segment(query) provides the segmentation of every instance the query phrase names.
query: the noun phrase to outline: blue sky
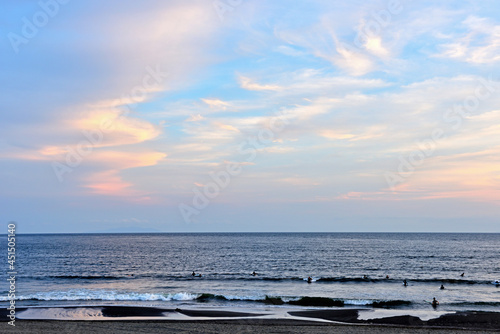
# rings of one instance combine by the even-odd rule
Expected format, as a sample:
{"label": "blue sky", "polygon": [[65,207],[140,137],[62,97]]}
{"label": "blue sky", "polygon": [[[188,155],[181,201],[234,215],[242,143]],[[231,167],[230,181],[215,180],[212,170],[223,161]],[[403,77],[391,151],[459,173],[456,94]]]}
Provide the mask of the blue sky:
{"label": "blue sky", "polygon": [[3,219],[17,221],[19,232],[175,231],[337,231],[500,232],[500,93],[500,3],[493,1],[262,1],[236,0],[204,1],[17,1],[4,4],[0,22],[2,57],[1,67],[0,170]]}

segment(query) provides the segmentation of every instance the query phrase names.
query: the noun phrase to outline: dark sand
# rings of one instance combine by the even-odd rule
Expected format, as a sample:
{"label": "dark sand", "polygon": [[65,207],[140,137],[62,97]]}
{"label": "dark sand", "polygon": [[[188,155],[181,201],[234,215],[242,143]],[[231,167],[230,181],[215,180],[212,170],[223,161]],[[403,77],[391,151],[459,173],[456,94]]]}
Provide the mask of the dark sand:
{"label": "dark sand", "polygon": [[93,333],[97,334],[126,333],[134,334],[139,333],[212,333],[229,334],[246,333],[250,334],[289,333],[319,334],[324,333],[345,333],[376,334],[380,333],[389,334],[425,334],[482,333],[486,334],[493,332],[485,330],[473,330],[430,328],[396,327],[369,325],[343,325],[316,323],[288,320],[260,320],[255,319],[244,321],[240,320],[190,321],[61,321],[38,321],[22,320],[16,321],[16,327],[9,326],[6,322],[0,323],[2,333],[50,334],[54,333],[61,334],[65,333],[76,334]]}
{"label": "dark sand", "polygon": [[186,310],[176,309],[175,311],[182,314],[192,317],[252,317],[259,316],[264,314],[236,312],[228,311],[206,310]]}
{"label": "dark sand", "polygon": [[500,331],[500,313],[494,312],[482,312],[478,311],[458,312],[451,314],[445,314],[437,318],[424,321],[417,317],[408,315],[388,317],[368,320],[358,320],[358,310],[354,309],[348,309],[344,310],[310,310],[289,312],[290,315],[309,318],[316,318],[347,323],[360,324],[377,324],[429,328],[430,327],[461,328],[481,330],[496,330]]}
{"label": "dark sand", "polygon": [[[20,317],[15,320],[15,327],[8,325],[7,310],[0,310],[1,319],[0,326],[0,333],[68,333],[72,334],[89,333],[224,333],[232,334],[241,333],[402,333],[448,333],[483,333],[500,332],[500,313],[471,311],[444,314],[439,317],[424,321],[417,317],[408,315],[394,316],[365,320],[358,319],[358,309],[324,309],[289,311],[289,316],[307,318],[312,321],[288,318],[257,318],[262,314],[243,312],[235,312],[227,310],[200,310],[168,309],[149,307],[117,306],[85,307],[92,312],[101,311],[102,317],[98,320],[39,320],[22,319],[23,308],[16,309]],[[177,319],[147,319],[153,317],[169,317],[177,315],[189,317],[185,320]],[[70,311],[79,307],[64,307],[59,309]],[[140,317],[138,320],[119,319],[124,317]],[[49,310],[52,308],[36,308],[31,311]],[[321,319],[342,323],[319,322]],[[240,319],[219,319],[223,317],[228,318],[237,317]],[[205,319],[195,320],[201,316]]]}

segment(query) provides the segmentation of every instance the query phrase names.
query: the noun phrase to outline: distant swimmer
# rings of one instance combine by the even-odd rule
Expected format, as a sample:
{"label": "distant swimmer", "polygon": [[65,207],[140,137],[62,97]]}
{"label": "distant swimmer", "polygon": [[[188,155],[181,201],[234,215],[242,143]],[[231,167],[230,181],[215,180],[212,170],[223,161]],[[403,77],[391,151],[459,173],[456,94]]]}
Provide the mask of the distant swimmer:
{"label": "distant swimmer", "polygon": [[384,278],[389,279],[389,275],[385,275],[387,276]]}
{"label": "distant swimmer", "polygon": [[440,288],[441,290],[445,289],[444,285],[441,285]]}
{"label": "distant swimmer", "polygon": [[254,270],[251,275],[256,276],[257,274]]}
{"label": "distant swimmer", "polygon": [[406,287],[408,285],[406,279],[403,281],[403,285]]}
{"label": "distant swimmer", "polygon": [[191,275],[194,277],[195,276],[196,276],[195,272],[193,271]]}
{"label": "distant swimmer", "polygon": [[369,276],[365,275],[364,274],[363,279],[368,279],[368,277]]}
{"label": "distant swimmer", "polygon": [[309,277],[308,276],[307,283],[312,283],[312,279],[313,278]]}
{"label": "distant swimmer", "polygon": [[459,276],[464,277],[465,272],[464,274],[464,272]]}
{"label": "distant swimmer", "polygon": [[195,277],[202,277],[202,274],[199,274]]}
{"label": "distant swimmer", "polygon": [[437,301],[435,297],[434,297],[431,303],[431,305],[435,308],[439,305],[439,301]]}

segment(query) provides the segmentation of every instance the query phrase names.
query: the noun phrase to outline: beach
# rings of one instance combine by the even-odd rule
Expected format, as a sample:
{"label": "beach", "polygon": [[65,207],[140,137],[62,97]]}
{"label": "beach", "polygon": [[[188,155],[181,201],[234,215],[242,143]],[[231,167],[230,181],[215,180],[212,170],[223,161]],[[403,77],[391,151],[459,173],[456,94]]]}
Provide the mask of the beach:
{"label": "beach", "polygon": [[[105,306],[101,307],[80,307],[24,308],[18,310],[18,317],[13,326],[3,321],[2,333],[70,333],[74,334],[95,332],[100,333],[241,333],[417,333],[483,333],[500,331],[500,313],[492,312],[462,312],[437,314],[433,316],[423,312],[412,315],[403,312],[399,315],[389,310],[380,313],[365,309],[305,309],[298,311],[283,310],[279,312],[266,310],[260,313],[239,311],[224,309],[169,309],[138,307]],[[2,310],[2,319],[6,319],[6,312]]]}
{"label": "beach", "polygon": [[227,321],[21,321],[14,327],[3,324],[2,333],[41,333],[45,334],[58,333],[70,333],[74,334],[87,333],[100,333],[104,334],[121,333],[217,333],[225,334],[248,333],[260,334],[269,333],[303,333],[308,334],[331,333],[356,333],[413,334],[421,334],[425,333],[432,334],[471,333],[486,333],[499,332],[492,330],[477,330],[453,328],[424,328],[393,326],[328,324],[320,323],[275,320],[261,321],[263,320],[241,322]]}

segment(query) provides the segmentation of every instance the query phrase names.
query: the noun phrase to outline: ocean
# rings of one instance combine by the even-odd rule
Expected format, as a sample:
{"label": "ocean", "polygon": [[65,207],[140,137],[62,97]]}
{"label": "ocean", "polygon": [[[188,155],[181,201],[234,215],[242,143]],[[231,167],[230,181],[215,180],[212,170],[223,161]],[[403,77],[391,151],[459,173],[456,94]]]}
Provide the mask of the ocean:
{"label": "ocean", "polygon": [[[500,278],[500,234],[370,233],[202,233],[198,234],[66,234],[16,235],[16,307],[41,306],[125,305],[171,307],[212,307],[251,308],[266,307],[309,308],[320,307],[412,309],[427,309],[433,297],[440,301],[440,309],[448,311],[478,310],[493,311],[500,308],[500,287],[492,283]],[[2,281],[0,299],[3,307],[8,305],[7,264],[0,277]],[[1,237],[0,246],[7,254],[7,237]]]}

